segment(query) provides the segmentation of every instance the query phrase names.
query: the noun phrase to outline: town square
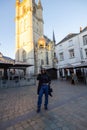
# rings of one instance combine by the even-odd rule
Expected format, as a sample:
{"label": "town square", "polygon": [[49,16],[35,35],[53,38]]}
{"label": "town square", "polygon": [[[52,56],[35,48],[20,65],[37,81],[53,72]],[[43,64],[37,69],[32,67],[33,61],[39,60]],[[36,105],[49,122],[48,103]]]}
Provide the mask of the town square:
{"label": "town square", "polygon": [[1,26],[0,33],[0,92],[0,130],[87,130],[87,25],[86,6],[87,2],[84,0],[77,1],[73,0],[73,3],[67,0],[62,6],[62,1],[55,0],[55,2],[40,0],[15,0],[5,3],[5,0],[0,2],[1,11],[0,15],[1,19],[0,26]]}

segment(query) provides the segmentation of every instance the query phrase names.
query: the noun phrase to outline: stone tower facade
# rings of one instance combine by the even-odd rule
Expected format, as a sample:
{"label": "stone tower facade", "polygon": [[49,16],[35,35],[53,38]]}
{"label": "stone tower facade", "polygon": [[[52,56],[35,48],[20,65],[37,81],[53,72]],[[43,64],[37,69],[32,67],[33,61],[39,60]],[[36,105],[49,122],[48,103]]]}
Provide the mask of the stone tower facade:
{"label": "stone tower facade", "polygon": [[37,49],[38,47],[37,52],[38,60],[37,64],[38,68],[37,66],[39,72],[40,68],[42,68],[49,69],[54,67],[54,60],[55,56],[54,58],[55,54],[54,56],[55,52],[54,50],[55,50],[54,46],[55,48],[54,43],[54,42],[49,39],[49,38],[44,35],[45,36],[40,37],[38,40],[38,45]]}
{"label": "stone tower facade", "polygon": [[36,0],[16,0],[16,15],[15,19],[16,25],[16,33],[15,31],[16,35],[15,34],[16,38],[16,43],[15,58],[16,62],[26,62],[35,66],[29,67],[29,70],[26,72],[35,73],[35,71],[37,64],[36,65],[37,56],[36,52],[37,44],[38,39],[43,35],[43,13],[42,15],[43,9],[41,3],[41,1],[39,0],[38,1],[37,5],[35,1]]}

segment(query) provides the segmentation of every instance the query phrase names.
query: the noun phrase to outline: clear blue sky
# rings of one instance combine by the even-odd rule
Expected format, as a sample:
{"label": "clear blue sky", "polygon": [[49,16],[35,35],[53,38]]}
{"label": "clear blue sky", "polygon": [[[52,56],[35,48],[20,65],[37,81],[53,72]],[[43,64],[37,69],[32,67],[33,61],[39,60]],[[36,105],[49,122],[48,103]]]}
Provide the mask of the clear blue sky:
{"label": "clear blue sky", "polygon": [[[43,8],[44,27],[44,34],[50,38],[51,39],[52,39],[53,31],[54,30],[56,41],[57,43],[64,38],[67,34],[72,33],[78,33],[79,31],[80,25],[83,28],[87,26],[87,0],[41,0]],[[4,56],[5,55],[10,57],[13,58],[15,57],[15,19],[14,21],[15,15],[15,1],[17,0],[0,0],[0,44],[0,52],[2,52]],[[36,0],[37,3],[38,0]]]}

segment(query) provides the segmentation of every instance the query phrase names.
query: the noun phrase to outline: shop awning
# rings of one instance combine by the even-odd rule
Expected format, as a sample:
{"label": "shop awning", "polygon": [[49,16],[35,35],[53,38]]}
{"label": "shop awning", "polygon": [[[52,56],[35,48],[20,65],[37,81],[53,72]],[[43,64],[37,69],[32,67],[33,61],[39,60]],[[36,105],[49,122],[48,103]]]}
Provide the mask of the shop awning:
{"label": "shop awning", "polygon": [[8,68],[13,66],[13,64],[12,63],[8,63],[1,61],[0,62],[0,68]]}
{"label": "shop awning", "polygon": [[74,67],[76,68],[87,68],[87,62],[84,62],[80,64],[76,66]]}
{"label": "shop awning", "polygon": [[23,63],[19,62],[12,64],[14,63],[8,63],[1,61],[0,62],[0,68],[7,68],[8,70],[8,68],[12,69],[10,68],[14,69],[12,68],[17,69],[25,69],[23,68],[34,66],[32,64],[21,62]]}

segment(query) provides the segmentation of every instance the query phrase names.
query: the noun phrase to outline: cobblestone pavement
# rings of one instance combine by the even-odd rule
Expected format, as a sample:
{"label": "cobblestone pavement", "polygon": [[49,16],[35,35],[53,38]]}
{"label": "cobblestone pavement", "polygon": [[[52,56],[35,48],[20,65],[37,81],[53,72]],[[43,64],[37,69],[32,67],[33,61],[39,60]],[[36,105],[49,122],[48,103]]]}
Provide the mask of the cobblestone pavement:
{"label": "cobblestone pavement", "polygon": [[70,82],[64,81],[55,80],[54,82],[53,80],[51,85],[53,89],[53,97],[49,97],[49,108],[46,112],[43,107],[44,101],[42,105],[41,111],[40,113],[36,113],[37,103],[37,87],[35,86],[10,88],[0,89],[0,130],[87,130],[87,86],[85,85],[78,84],[76,85],[71,85]]}

